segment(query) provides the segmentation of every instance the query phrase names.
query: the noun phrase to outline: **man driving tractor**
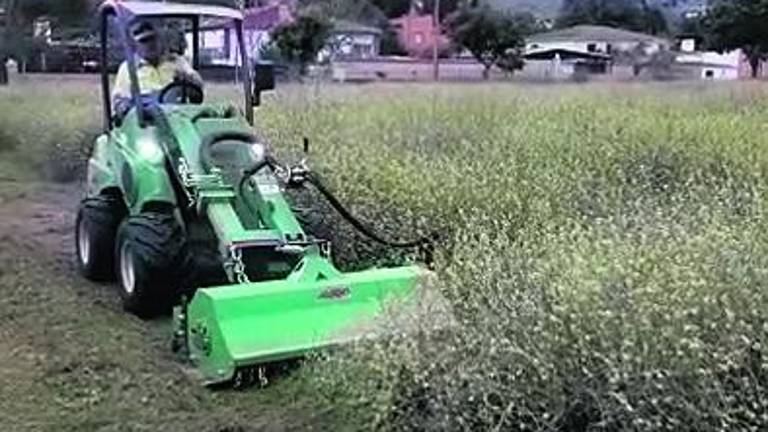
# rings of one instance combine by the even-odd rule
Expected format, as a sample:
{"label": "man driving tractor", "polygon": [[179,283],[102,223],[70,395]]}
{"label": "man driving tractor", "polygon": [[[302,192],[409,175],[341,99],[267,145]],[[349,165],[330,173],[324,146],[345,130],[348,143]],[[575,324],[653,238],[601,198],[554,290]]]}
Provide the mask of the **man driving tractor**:
{"label": "man driving tractor", "polygon": [[[200,75],[183,56],[169,52],[165,38],[161,37],[156,27],[152,22],[140,21],[132,26],[131,34],[136,51],[136,72],[140,90],[143,95],[152,94],[158,92],[172,82],[179,81],[191,83],[202,88],[203,81]],[[114,111],[119,117],[124,116],[132,106],[130,77],[128,64],[124,60],[118,71],[112,96]]]}

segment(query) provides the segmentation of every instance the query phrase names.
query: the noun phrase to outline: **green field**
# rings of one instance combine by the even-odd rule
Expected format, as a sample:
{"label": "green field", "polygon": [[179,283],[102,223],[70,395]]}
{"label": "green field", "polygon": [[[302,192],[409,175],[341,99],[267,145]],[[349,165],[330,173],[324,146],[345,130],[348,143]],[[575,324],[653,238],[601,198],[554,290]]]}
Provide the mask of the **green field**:
{"label": "green field", "polygon": [[[355,212],[395,239],[438,230],[443,234],[436,265],[444,294],[451,300],[459,323],[453,330],[427,338],[386,340],[313,358],[300,370],[262,390],[213,392],[198,387],[166,349],[168,322],[142,322],[121,314],[115,290],[81,281],[74,272],[69,247],[72,214],[79,198],[83,156],[100,125],[96,82],[81,78],[35,78],[0,89],[0,414],[8,430],[192,430],[231,431],[344,428],[351,430],[691,430],[764,430],[768,425],[768,359],[765,354],[768,325],[768,225],[766,217],[768,87],[760,83],[524,86],[511,84],[322,86],[286,86],[267,99],[257,118],[260,132],[284,161],[297,158],[304,135],[312,141],[310,161]],[[400,258],[368,243],[340,223],[334,239],[338,262],[349,268],[392,262]]]}

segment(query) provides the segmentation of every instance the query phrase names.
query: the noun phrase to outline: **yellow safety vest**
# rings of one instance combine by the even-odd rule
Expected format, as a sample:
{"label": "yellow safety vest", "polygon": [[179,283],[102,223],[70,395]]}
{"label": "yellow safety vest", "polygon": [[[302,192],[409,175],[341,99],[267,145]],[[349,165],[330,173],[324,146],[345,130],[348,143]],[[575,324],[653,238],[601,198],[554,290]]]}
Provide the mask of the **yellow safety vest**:
{"label": "yellow safety vest", "polygon": [[[141,94],[145,94],[161,90],[173,81],[178,71],[182,72],[199,78],[199,74],[195,71],[184,57],[176,55],[169,55],[157,66],[152,65],[143,59],[137,59],[137,76]],[[131,93],[129,69],[127,63],[123,62],[118,71],[113,92],[113,101],[119,98],[129,98]]]}

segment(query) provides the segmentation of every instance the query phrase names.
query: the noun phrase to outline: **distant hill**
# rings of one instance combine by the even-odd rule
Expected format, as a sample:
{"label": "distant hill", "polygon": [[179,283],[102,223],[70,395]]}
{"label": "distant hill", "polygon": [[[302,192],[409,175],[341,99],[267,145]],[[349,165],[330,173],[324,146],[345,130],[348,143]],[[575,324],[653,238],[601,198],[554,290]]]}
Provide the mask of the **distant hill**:
{"label": "distant hill", "polygon": [[[562,4],[563,0],[485,0],[486,3],[493,7],[514,12],[531,12],[541,18],[556,18]],[[678,23],[686,12],[700,9],[707,4],[707,0],[648,0],[649,5],[661,8],[668,20],[673,26]]]}
{"label": "distant hill", "polygon": [[541,18],[556,18],[563,0],[485,0],[487,4],[495,8],[503,10],[508,10],[512,12],[530,12]]}

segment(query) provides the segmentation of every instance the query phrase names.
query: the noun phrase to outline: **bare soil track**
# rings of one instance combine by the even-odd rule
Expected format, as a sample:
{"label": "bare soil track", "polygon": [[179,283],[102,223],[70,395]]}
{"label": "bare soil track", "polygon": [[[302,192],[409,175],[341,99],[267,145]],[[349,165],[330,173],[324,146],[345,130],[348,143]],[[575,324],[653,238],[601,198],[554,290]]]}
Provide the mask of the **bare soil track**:
{"label": "bare soil track", "polygon": [[183,372],[185,366],[171,354],[168,346],[169,320],[144,322],[122,313],[114,287],[89,283],[79,277],[75,268],[72,235],[76,206],[81,196],[80,185],[43,183],[30,185],[7,179],[0,181],[0,420],[0,429],[7,431],[202,431],[230,432],[301,430],[321,429],[301,408],[289,377],[264,390],[236,391],[210,391]]}

